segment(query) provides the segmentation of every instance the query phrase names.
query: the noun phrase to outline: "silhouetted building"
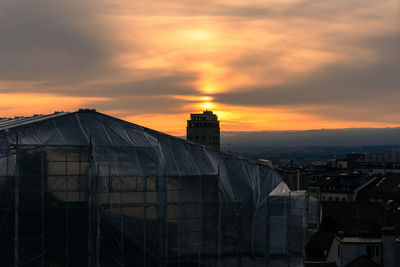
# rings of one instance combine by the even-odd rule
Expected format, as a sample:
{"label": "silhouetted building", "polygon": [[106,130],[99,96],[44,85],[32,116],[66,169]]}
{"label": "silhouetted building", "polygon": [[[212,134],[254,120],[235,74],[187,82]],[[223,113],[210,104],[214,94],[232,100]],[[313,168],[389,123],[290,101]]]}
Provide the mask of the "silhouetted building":
{"label": "silhouetted building", "polygon": [[358,193],[356,197],[357,197],[356,201],[380,202],[384,203],[385,202],[392,200],[400,203],[400,173],[387,173],[379,177],[372,178],[370,183],[362,188]]}
{"label": "silhouetted building", "polygon": [[87,109],[71,113],[58,113],[11,119],[0,123],[0,266],[139,266],[144,267],[177,266],[186,267],[247,266],[260,262],[266,263],[262,266],[277,266],[272,262],[295,258],[300,259],[306,240],[305,231],[320,224],[319,204],[303,191],[290,192],[279,174],[268,165],[245,159],[205,146],[193,143]]}
{"label": "silhouetted building", "polygon": [[220,130],[218,118],[212,111],[203,111],[203,113],[197,114],[191,114],[191,119],[187,121],[187,140],[219,149],[220,147]]}
{"label": "silhouetted building", "polygon": [[372,175],[375,174],[384,174],[387,172],[400,173],[400,151],[388,151],[390,152],[378,153],[351,154],[347,154],[348,169],[352,171],[357,171],[361,173],[367,173]]}
{"label": "silhouetted building", "polygon": [[310,195],[316,198],[320,201],[348,201],[350,202],[355,200],[355,196],[356,194],[364,184],[368,182],[368,178],[364,176],[358,175],[348,175],[344,173],[338,175],[325,173],[327,174],[323,174],[319,177],[314,178],[310,183],[308,189]]}
{"label": "silhouetted building", "polygon": [[[305,266],[333,266],[329,264],[334,264],[339,267],[350,266],[399,266],[400,258],[399,250],[400,252],[400,214],[395,205],[389,206],[385,203],[377,202],[322,202],[322,219],[319,231],[312,236],[306,246],[306,262]],[[392,211],[388,212],[389,207]]]}

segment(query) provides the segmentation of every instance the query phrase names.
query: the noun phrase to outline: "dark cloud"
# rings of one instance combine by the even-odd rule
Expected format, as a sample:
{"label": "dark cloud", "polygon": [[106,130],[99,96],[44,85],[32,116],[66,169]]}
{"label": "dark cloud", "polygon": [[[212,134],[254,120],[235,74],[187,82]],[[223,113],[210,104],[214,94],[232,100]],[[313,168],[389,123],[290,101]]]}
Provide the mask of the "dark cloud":
{"label": "dark cloud", "polygon": [[166,95],[161,95],[146,96],[138,95],[134,96],[130,95],[124,96],[126,97],[112,99],[108,101],[98,102],[93,102],[92,106],[97,108],[100,110],[115,110],[122,111],[126,114],[135,115],[143,114],[162,113],[166,114],[173,113],[178,113],[182,111],[182,108],[185,102],[181,100],[172,98]]}
{"label": "dark cloud", "polygon": [[[56,93],[59,95],[93,97],[110,97],[117,98],[129,96],[143,96],[166,95],[183,95],[196,94],[198,91],[189,84],[195,79],[195,75],[191,73],[180,73],[158,76],[158,73],[150,74],[151,78],[144,78],[136,80],[132,80],[133,77],[129,77],[121,80],[121,81],[95,83],[92,85],[86,85],[77,83],[53,82],[42,82],[34,92],[47,93]],[[11,86],[10,87],[2,89],[1,92],[6,93],[21,92],[28,93],[32,91],[32,88],[28,86],[16,89]]]}
{"label": "dark cloud", "polygon": [[72,1],[46,1],[42,0],[30,1],[17,1],[5,0],[0,2],[0,80],[35,81],[68,81],[85,80],[105,72],[108,67],[106,63],[110,56],[110,52],[105,41],[101,36],[99,26],[89,20],[95,20],[88,6],[83,3]]}
{"label": "dark cloud", "polygon": [[[382,34],[366,39],[358,40],[359,44],[363,44],[363,49],[367,49],[371,53],[371,58],[361,59],[359,61],[336,63],[328,65],[313,72],[306,76],[291,80],[282,85],[276,86],[262,86],[238,89],[234,91],[215,95],[215,101],[227,104],[254,106],[284,106],[299,107],[303,106],[332,107],[329,113],[333,117],[342,106],[347,110],[359,109],[366,112],[358,112],[358,119],[364,117],[367,121],[370,113],[374,114],[374,120],[388,112],[391,114],[400,112],[400,106],[398,102],[400,98],[400,62],[399,49],[400,45],[399,32],[388,34]],[[317,108],[312,112],[318,112]],[[348,112],[349,117],[353,113]],[[326,110],[322,113],[328,114]]]}
{"label": "dark cloud", "polygon": [[[94,86],[97,96],[108,96],[112,94],[113,96],[136,95],[148,96],[157,95],[187,95],[196,93],[196,89],[191,86],[189,83],[196,79],[196,75],[189,73],[177,73],[173,75],[159,76],[155,74],[151,76],[151,78],[130,81],[118,82],[108,85],[102,85]],[[93,91],[93,89],[89,91]]]}

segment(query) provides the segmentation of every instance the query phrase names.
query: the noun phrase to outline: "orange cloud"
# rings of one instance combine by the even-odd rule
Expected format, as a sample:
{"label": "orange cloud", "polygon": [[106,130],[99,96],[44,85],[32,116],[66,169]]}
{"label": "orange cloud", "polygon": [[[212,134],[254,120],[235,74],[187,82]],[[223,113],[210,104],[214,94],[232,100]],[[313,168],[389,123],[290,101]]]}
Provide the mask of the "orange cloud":
{"label": "orange cloud", "polygon": [[[398,85],[393,83],[384,84],[387,77],[375,88],[368,88],[357,79],[343,82],[355,73],[338,76],[326,86],[327,76],[341,68],[351,66],[350,71],[372,66],[362,77],[378,73],[377,79],[398,65],[398,54],[392,53],[393,36],[399,37],[398,1],[353,0],[349,1],[253,0],[189,1],[183,0],[161,1],[135,1],[101,0],[94,6],[88,1],[83,0],[82,5],[77,1],[64,1],[52,7],[56,15],[48,16],[37,9],[30,11],[16,6],[10,12],[4,11],[8,19],[25,18],[17,23],[5,23],[0,29],[0,35],[10,43],[0,42],[0,58],[8,60],[0,60],[0,116],[30,115],[34,113],[51,113],[56,110],[72,111],[84,106],[91,107],[154,129],[183,136],[189,113],[210,109],[218,113],[223,131],[295,130],[321,128],[368,127],[398,126],[394,119],[390,122],[387,118],[397,118],[398,107],[387,104],[398,95],[394,92]],[[359,109],[366,103],[358,100],[363,93],[367,100],[383,95],[380,106],[391,108],[381,110],[379,115],[372,119],[359,112],[359,120],[350,118],[318,115],[318,110],[329,105],[326,94],[342,89],[338,95],[348,100],[343,106]],[[284,102],[270,107],[258,93],[250,100],[249,93],[271,90],[275,89],[270,99]],[[310,77],[318,81],[312,92],[300,87],[300,82]],[[299,109],[296,92],[302,93],[303,99],[308,100],[317,95],[313,103],[305,101]],[[242,94],[231,102],[223,98],[223,94],[238,92]],[[294,90],[288,93],[278,89],[286,86]],[[6,27],[15,24],[19,31]],[[285,102],[290,95],[292,102]],[[38,29],[32,35],[31,28]]]}
{"label": "orange cloud", "polygon": [[76,97],[62,96],[50,94],[19,93],[0,93],[0,111],[1,117],[30,116],[33,114],[49,114],[55,111],[74,111],[83,107],[92,106],[95,102],[108,100],[107,98],[89,97]]}

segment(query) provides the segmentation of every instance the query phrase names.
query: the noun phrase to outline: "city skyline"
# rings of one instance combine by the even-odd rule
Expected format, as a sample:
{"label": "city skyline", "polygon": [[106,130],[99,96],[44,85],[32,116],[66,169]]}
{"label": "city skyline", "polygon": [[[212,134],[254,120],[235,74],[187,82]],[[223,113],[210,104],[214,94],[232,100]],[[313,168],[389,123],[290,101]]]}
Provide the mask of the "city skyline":
{"label": "city skyline", "polygon": [[400,71],[400,5],[398,1],[353,0],[349,1],[257,1],[171,1],[131,2],[102,0],[95,3],[88,1],[5,1],[0,2],[0,95],[0,117],[29,116],[36,113],[48,114],[57,110],[72,111],[87,107],[157,130],[180,136],[184,135],[189,114],[209,109],[217,113],[223,131],[302,130],[328,128],[399,127]]}

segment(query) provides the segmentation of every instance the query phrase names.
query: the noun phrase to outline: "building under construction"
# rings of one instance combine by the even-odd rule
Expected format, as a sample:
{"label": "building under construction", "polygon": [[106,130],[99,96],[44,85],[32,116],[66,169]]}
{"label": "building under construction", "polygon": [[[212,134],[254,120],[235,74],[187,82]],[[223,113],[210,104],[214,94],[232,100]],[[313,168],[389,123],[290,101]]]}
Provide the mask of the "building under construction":
{"label": "building under construction", "polygon": [[224,266],[271,266],[276,261],[289,263],[291,258],[302,258],[307,235],[306,229],[319,223],[319,205],[303,191],[290,192],[278,174],[269,166],[224,153],[216,149],[189,142],[90,110],[82,110],[72,113],[56,113],[51,115],[0,120],[0,251],[0,266]]}

